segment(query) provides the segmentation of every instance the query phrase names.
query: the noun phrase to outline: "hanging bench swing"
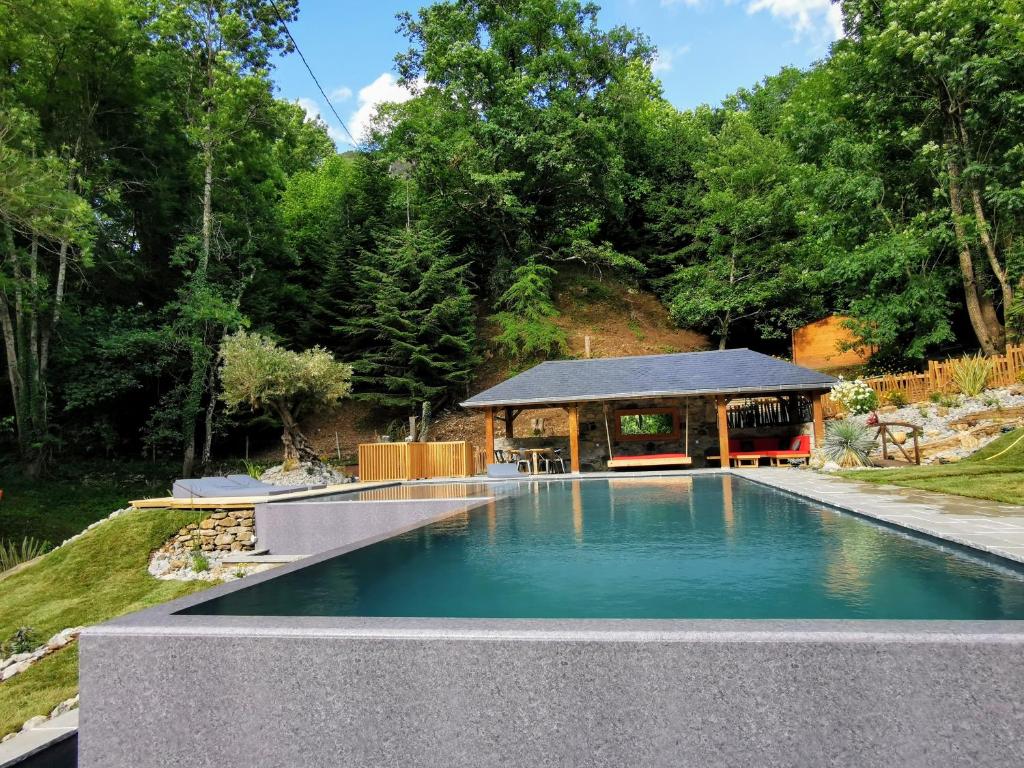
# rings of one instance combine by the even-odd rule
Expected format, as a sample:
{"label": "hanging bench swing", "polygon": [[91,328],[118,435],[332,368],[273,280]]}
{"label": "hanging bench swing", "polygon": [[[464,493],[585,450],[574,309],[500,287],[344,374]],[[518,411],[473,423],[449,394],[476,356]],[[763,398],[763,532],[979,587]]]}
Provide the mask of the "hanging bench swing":
{"label": "hanging bench swing", "polygon": [[687,399],[685,417],[685,424],[684,453],[669,453],[622,456],[614,456],[608,421],[608,411],[607,404],[604,405],[604,418],[609,455],[607,465],[608,469],[624,469],[678,467],[684,467],[692,464],[692,459],[688,454],[689,403]]}

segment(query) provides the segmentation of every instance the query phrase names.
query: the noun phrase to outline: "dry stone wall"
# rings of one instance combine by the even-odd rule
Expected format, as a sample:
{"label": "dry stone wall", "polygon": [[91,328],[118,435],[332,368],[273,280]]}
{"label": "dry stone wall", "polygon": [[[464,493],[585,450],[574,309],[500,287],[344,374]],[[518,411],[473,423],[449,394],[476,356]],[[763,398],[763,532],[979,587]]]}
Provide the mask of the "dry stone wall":
{"label": "dry stone wall", "polygon": [[180,529],[172,544],[176,548],[193,551],[197,548],[204,552],[225,551],[233,552],[253,549],[255,537],[254,526],[254,512],[251,508],[214,512],[209,517]]}

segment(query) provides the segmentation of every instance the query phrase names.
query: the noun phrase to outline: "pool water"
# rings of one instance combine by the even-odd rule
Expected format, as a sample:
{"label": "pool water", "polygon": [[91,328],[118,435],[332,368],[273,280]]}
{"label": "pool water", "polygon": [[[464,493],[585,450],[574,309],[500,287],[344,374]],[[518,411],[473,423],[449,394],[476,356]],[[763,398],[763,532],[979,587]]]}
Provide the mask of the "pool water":
{"label": "pool water", "polygon": [[522,491],[453,517],[203,603],[184,612],[196,614],[415,617],[558,618],[1024,619],[1024,570],[996,563],[735,477],[708,475],[685,478],[559,481],[522,484]]}

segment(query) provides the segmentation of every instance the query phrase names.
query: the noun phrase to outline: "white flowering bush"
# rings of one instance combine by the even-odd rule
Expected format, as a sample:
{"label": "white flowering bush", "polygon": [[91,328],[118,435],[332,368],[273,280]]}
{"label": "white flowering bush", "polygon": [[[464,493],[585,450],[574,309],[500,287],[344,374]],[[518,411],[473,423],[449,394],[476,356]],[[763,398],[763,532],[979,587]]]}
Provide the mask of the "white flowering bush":
{"label": "white flowering bush", "polygon": [[863,379],[847,380],[840,377],[838,382],[834,385],[830,393],[832,400],[848,413],[855,415],[866,413],[875,409],[878,404],[878,395]]}

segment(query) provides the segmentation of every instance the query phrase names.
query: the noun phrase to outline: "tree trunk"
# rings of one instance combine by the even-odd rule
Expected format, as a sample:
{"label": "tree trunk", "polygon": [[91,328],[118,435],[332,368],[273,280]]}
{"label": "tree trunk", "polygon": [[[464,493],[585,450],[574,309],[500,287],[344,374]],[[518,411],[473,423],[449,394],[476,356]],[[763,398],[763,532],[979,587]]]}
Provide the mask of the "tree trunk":
{"label": "tree trunk", "polygon": [[284,446],[284,456],[285,462],[294,461],[305,463],[321,464],[320,456],[314,451],[308,440],[302,432],[298,423],[287,404],[276,401],[273,405],[283,423],[282,442]]}
{"label": "tree trunk", "polygon": [[[1004,313],[1012,306],[1014,298],[1014,289],[1006,269],[1000,259],[998,253],[984,209],[983,198],[977,183],[971,181],[969,185],[971,198],[977,229],[991,269],[1000,286]],[[958,115],[956,122],[962,149],[965,157],[970,158],[970,150],[968,134],[962,119]]]}
{"label": "tree trunk", "polygon": [[947,145],[947,167],[949,179],[949,195],[953,226],[957,244],[960,269],[969,319],[983,352],[987,355],[993,355],[1000,352],[998,338],[994,338],[990,324],[993,318],[983,306],[982,293],[978,285],[970,246],[963,223],[963,211],[960,182],[960,169],[951,147]]}

